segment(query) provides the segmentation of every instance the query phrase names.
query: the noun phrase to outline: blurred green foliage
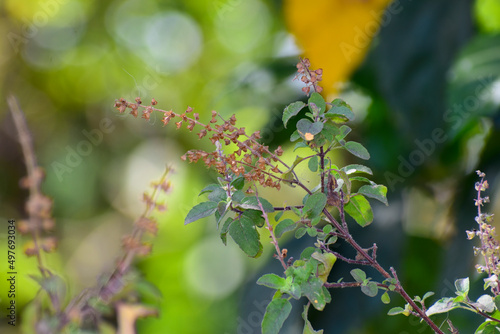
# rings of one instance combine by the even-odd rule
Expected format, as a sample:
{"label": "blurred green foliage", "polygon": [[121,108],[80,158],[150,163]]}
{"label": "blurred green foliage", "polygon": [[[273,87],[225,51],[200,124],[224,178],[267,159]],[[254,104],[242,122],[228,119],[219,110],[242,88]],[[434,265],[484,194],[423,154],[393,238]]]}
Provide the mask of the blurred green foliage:
{"label": "blurred green foliage", "polygon": [[[39,161],[48,173],[44,189],[55,201],[56,235],[60,241],[59,254],[46,257],[49,265],[70,283],[72,295],[91,284],[116,260],[122,236],[142,210],[141,195],[150,181],[158,177],[168,162],[177,170],[166,214],[161,217],[160,232],[155,241],[153,254],[138,265],[147,279],[159,287],[164,299],[146,301],[160,308],[160,318],[140,320],[140,333],[257,333],[262,301],[270,299],[269,291],[254,288],[262,262],[241,257],[234,243],[225,248],[219,241],[213,223],[182,225],[185,215],[195,202],[202,185],[213,176],[202,167],[181,162],[179,158],[187,149],[209,146],[186,131],[161,127],[160,118],[145,121],[119,115],[112,107],[115,98],[155,98],[163,109],[184,110],[189,104],[206,120],[213,109],[226,116],[235,113],[241,125],[252,131],[263,128],[264,140],[275,147],[289,136],[277,121],[285,105],[302,96],[297,84],[291,81],[299,51],[292,46],[282,19],[282,7],[287,1],[232,0],[202,1],[151,1],[5,0],[0,5],[0,175],[0,219],[22,219],[26,191],[18,189],[18,180],[26,174],[22,157],[5,101],[7,92],[17,95],[31,128]],[[451,293],[449,285],[455,278],[473,275],[472,243],[466,241],[464,230],[474,225],[473,189],[475,168],[486,172],[492,185],[492,198],[496,198],[500,164],[499,107],[500,101],[498,35],[499,10],[495,1],[469,0],[418,1],[400,0],[403,10],[382,26],[363,64],[358,69],[342,94],[364,122],[356,123],[358,140],[368,146],[377,183],[387,183],[388,172],[400,177],[388,194],[390,208],[375,210],[375,223],[365,230],[355,231],[366,244],[379,243],[379,260],[396,267],[415,295],[434,289],[437,298]],[[407,319],[386,318],[385,313],[390,308],[355,291],[333,291],[333,304],[320,315],[312,315],[312,325],[329,333],[393,333],[418,331],[425,326]],[[27,275],[37,273],[36,262],[19,255],[26,238],[18,238],[19,310],[36,295],[36,285]],[[426,142],[436,128],[445,130],[446,141],[422,148],[415,141]],[[473,328],[474,321],[465,316],[456,318],[458,328]],[[425,157],[406,174],[402,161]],[[288,321],[283,332],[292,333],[302,326]],[[0,322],[1,333],[18,333],[17,329]],[[100,123],[105,119],[111,120],[106,133]],[[290,192],[285,200],[292,202],[299,198]],[[1,291],[0,308],[8,301]],[[1,279],[0,290],[6,292],[5,279]],[[2,250],[6,231],[0,231]],[[482,279],[473,277],[480,288]],[[270,258],[268,247],[263,253]]]}

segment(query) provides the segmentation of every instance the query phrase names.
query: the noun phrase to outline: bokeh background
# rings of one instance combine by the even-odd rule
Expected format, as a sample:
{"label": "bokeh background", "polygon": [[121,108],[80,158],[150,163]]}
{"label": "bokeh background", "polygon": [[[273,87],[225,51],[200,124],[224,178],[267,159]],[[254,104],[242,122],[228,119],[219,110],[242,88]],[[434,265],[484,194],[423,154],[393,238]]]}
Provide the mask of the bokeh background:
{"label": "bokeh background", "polygon": [[[5,100],[8,94],[16,95],[30,124],[39,163],[48,172],[43,190],[54,199],[57,226],[53,233],[60,241],[58,253],[45,257],[49,266],[67,280],[69,297],[92,285],[111,268],[120,251],[120,240],[143,210],[141,197],[151,181],[160,177],[166,163],[175,167],[174,190],[167,200],[168,210],[160,219],[160,230],[151,255],[136,264],[143,278],[157,286],[157,290],[148,287],[144,302],[159,309],[160,317],[138,321],[138,333],[259,333],[264,308],[273,291],[254,285],[260,274],[281,271],[268,247],[260,260],[248,259],[231,240],[224,248],[210,219],[183,226],[183,220],[190,207],[197,203],[199,190],[216,177],[201,165],[191,165],[179,159],[187,149],[212,147],[186,131],[162,126],[158,115],[147,121],[118,113],[112,106],[116,98],[157,100],[161,108],[180,112],[191,106],[206,120],[214,109],[226,117],[236,113],[239,123],[251,131],[262,129],[263,141],[271,146],[284,145],[291,160],[295,157],[280,119],[283,108],[292,101],[304,99],[299,82],[292,80],[299,55],[310,57],[313,68],[323,67],[325,95],[329,99],[340,96],[353,106],[356,116],[353,136],[369,149],[376,182],[387,184],[390,207],[375,206],[375,222],[367,228],[352,230],[365,246],[379,245],[378,259],[385,267],[394,266],[413,296],[435,291],[435,299],[453,295],[453,281],[470,275],[475,288],[471,294],[477,298],[482,294],[482,278],[474,273],[473,242],[467,241],[465,230],[474,228],[474,186],[477,168],[487,173],[491,186],[489,212],[499,211],[500,125],[500,3],[495,0],[319,0],[308,2],[296,0],[241,0],[181,1],[3,0],[0,7],[0,220],[23,219],[27,192],[18,187],[26,169]],[[333,301],[322,313],[312,313],[312,325],[329,333],[431,333],[418,320],[401,317],[387,318],[387,309],[403,304],[396,296],[389,306],[356,290],[332,291]],[[0,333],[21,333],[27,303],[37,294],[37,286],[28,275],[37,273],[36,262],[19,254],[27,239],[18,236],[18,327],[5,324],[6,279],[0,278]],[[459,311],[450,316],[464,333],[472,332],[481,320]],[[282,333],[302,333],[301,305],[297,303]],[[336,263],[331,278],[347,277],[350,267]],[[1,254],[6,254],[7,227],[2,222],[0,236]],[[290,238],[282,243],[289,249],[302,249],[308,245]],[[287,189],[283,197],[290,203],[299,200],[301,194]],[[7,255],[0,259],[2,273],[7,271]],[[350,158],[338,155],[339,163],[356,162]]]}

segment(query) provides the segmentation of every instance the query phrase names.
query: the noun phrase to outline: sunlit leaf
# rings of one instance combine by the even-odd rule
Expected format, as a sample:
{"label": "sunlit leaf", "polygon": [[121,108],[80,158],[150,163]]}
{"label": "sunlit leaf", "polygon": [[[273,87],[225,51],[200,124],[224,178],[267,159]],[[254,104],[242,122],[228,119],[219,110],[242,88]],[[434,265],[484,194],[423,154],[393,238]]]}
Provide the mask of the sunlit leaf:
{"label": "sunlit leaf", "polygon": [[363,185],[358,191],[358,193],[362,194],[368,197],[373,198],[383,203],[384,203],[387,207],[388,203],[386,196],[387,192],[387,187],[386,187],[382,185]]}
{"label": "sunlit leaf", "polygon": [[345,205],[344,209],[359,225],[363,227],[369,225],[373,220],[373,213],[370,205],[368,201],[364,196],[360,195],[356,195],[351,197],[350,201]]}
{"label": "sunlit leaf", "polygon": [[306,104],[305,103],[301,101],[297,101],[292,103],[285,108],[283,115],[283,122],[285,129],[286,127],[288,122],[290,118],[298,114],[302,108],[304,108]]}

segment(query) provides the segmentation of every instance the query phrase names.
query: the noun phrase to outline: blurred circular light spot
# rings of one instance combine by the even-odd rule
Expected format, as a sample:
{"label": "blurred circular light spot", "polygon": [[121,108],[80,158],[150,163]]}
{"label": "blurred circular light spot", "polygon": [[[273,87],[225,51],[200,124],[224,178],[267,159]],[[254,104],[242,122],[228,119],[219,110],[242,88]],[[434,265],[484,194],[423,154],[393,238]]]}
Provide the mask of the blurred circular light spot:
{"label": "blurred circular light spot", "polygon": [[215,24],[216,30],[216,34],[221,43],[230,50],[235,52],[242,53],[247,52],[253,49],[262,41],[264,37],[268,36],[271,24],[271,19],[269,11],[265,5],[260,1],[256,0],[247,0],[243,1],[232,1],[223,6],[219,10]]}
{"label": "blurred circular light spot", "polygon": [[197,23],[191,18],[183,13],[173,12],[158,15],[148,20],[148,24],[144,33],[144,38],[148,49],[155,62],[165,71],[172,72],[181,71],[195,62],[199,57],[202,47],[202,33]]}
{"label": "blurred circular light spot", "polygon": [[189,251],[186,257],[184,265],[184,275],[187,282],[196,292],[208,298],[222,298],[233,292],[241,283],[244,277],[244,265],[243,260],[239,253],[239,249],[233,244],[228,243],[227,247],[223,245],[219,237],[210,237],[201,241]]}

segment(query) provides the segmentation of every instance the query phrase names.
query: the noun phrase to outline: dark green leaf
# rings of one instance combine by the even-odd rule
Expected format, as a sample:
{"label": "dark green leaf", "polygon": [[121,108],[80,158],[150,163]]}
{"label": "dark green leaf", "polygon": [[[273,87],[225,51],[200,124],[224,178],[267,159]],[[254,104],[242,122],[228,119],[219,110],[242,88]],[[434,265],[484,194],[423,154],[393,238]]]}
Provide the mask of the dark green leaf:
{"label": "dark green leaf", "polygon": [[349,214],[360,226],[364,227],[370,224],[373,220],[373,213],[370,205],[368,201],[364,196],[360,195],[356,195],[351,197],[349,202],[344,206],[345,212]]}
{"label": "dark green leaf", "polygon": [[286,232],[294,230],[296,226],[296,223],[291,219],[284,219],[284,220],[278,223],[275,228],[274,231],[277,238],[281,238],[282,235]]}
{"label": "dark green leaf", "polygon": [[210,193],[209,192],[208,197],[209,201],[215,202],[219,202],[224,201],[227,199],[227,193],[220,187],[219,187],[215,189]]}
{"label": "dark green leaf", "polygon": [[335,123],[343,123],[354,120],[355,116],[353,112],[351,107],[344,101],[340,99],[335,99],[332,103],[332,108],[325,115]]}
{"label": "dark green leaf", "polygon": [[217,209],[218,203],[214,202],[205,202],[198,204],[191,209],[187,215],[185,219],[185,223],[184,224],[186,225],[199,219],[207,217],[215,213]]}
{"label": "dark green leaf", "polygon": [[387,192],[387,187],[386,187],[382,185],[363,185],[358,191],[358,193],[362,194],[368,197],[373,198],[383,203],[387,206],[388,204],[386,196]]}
{"label": "dark green leaf", "polygon": [[262,227],[265,222],[264,218],[262,216],[262,212],[259,210],[247,209],[249,210],[245,210],[242,214],[242,216],[248,217],[257,227]]}
{"label": "dark green leaf", "polygon": [[308,197],[304,206],[303,211],[307,216],[307,217],[312,218],[319,216],[324,208],[326,204],[327,200],[326,195],[323,193],[319,192],[313,194]]}
{"label": "dark green leaf", "polygon": [[335,126],[327,122],[323,125],[323,129],[321,132],[327,141],[332,142],[336,136],[340,134],[340,130]]}
{"label": "dark green leaf", "polygon": [[318,157],[316,154],[309,159],[308,164],[309,169],[313,172],[317,172],[318,168]]}
{"label": "dark green leaf", "polygon": [[230,225],[233,221],[235,219],[231,218],[227,218],[224,223],[220,231],[220,235],[222,242],[223,240],[224,245],[227,245],[227,234],[229,230]]}
{"label": "dark green leaf", "polygon": [[312,247],[306,247],[302,252],[300,258],[303,259],[309,259],[312,255],[315,251],[316,253],[316,248]]}
{"label": "dark green leaf", "polygon": [[253,222],[249,218],[245,216],[241,216],[240,219],[236,220],[232,222],[229,228],[229,233],[233,239],[244,252],[251,257],[256,257],[260,255],[261,247],[259,239],[259,233],[255,230]]}
{"label": "dark green leaf", "polygon": [[238,176],[240,177],[236,177],[233,181],[231,181],[230,185],[234,187],[235,189],[240,190],[244,187],[245,179],[243,176]]}
{"label": "dark green leaf", "polygon": [[277,223],[280,220],[283,215],[285,211],[284,209],[283,211],[279,211],[276,215],[275,213],[274,219]]}
{"label": "dark green leaf", "polygon": [[273,289],[280,289],[286,285],[286,281],[285,278],[278,276],[274,274],[265,274],[258,279],[257,283],[258,285],[262,285]]}
{"label": "dark green leaf", "polygon": [[342,145],[344,148],[352,154],[362,159],[366,160],[370,159],[370,155],[366,148],[358,142],[350,141]]}
{"label": "dark green leaf", "polygon": [[214,191],[216,189],[220,188],[220,185],[216,184],[211,184],[207,186],[199,193],[198,197],[199,196],[205,193]]}
{"label": "dark green leaf", "polygon": [[290,118],[298,114],[300,111],[306,104],[300,101],[298,101],[292,103],[285,108],[283,115],[283,122],[285,129]]}
{"label": "dark green leaf", "polygon": [[236,203],[241,203],[241,202],[245,197],[246,196],[244,192],[240,190],[236,190],[232,195],[232,201]]}
{"label": "dark green leaf", "polygon": [[242,200],[240,206],[245,209],[261,210],[259,204],[260,200],[260,202],[266,213],[267,212],[274,212],[274,208],[272,204],[271,204],[265,199],[261,197],[260,196],[258,201],[257,202],[257,197],[253,196],[249,197],[247,197]]}

